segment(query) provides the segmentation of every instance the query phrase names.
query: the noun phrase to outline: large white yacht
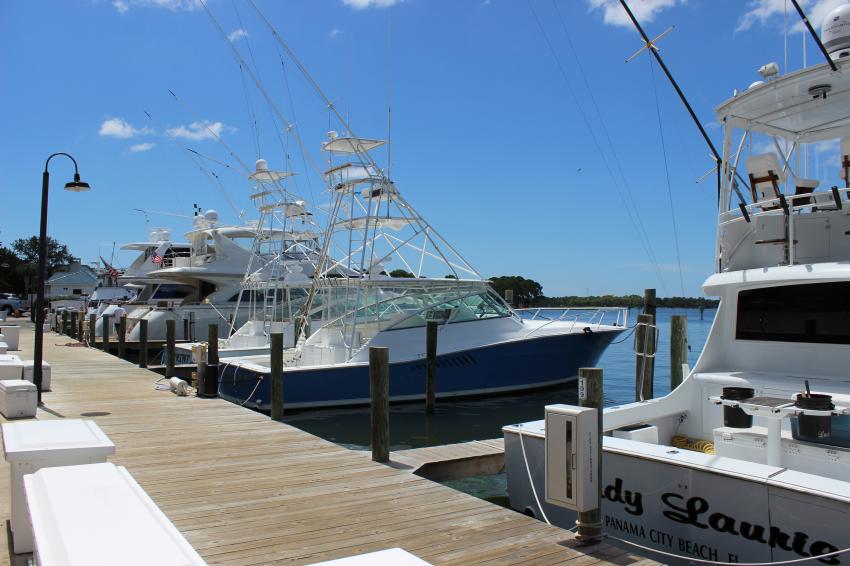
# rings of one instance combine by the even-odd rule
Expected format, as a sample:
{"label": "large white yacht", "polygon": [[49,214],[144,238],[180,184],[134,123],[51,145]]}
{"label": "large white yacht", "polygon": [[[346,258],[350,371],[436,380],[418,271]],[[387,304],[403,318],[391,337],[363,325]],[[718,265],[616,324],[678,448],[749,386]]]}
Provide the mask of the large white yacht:
{"label": "large white yacht", "polygon": [[[605,409],[601,486],[603,529],[607,535],[668,553],[660,558],[667,562],[703,561],[765,563],[826,555],[816,560],[825,564],[850,564],[850,554],[833,554],[850,546],[850,203],[850,4],[831,12],[824,24],[824,41],[833,61],[755,83],[716,108],[717,119],[724,126],[723,161],[714,273],[704,282],[705,295],[721,297],[720,305],[703,352],[683,383],[665,397]],[[564,527],[573,527],[576,514],[544,501],[544,421],[504,427],[510,506]],[[820,168],[811,166],[817,151]]]}

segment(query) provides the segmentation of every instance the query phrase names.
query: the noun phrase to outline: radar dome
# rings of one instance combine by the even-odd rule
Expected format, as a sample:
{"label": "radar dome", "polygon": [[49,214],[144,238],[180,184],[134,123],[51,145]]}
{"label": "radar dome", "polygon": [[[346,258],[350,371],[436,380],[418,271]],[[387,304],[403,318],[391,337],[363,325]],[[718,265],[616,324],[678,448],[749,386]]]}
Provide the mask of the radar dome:
{"label": "radar dome", "polygon": [[836,8],[827,15],[822,24],[822,34],[821,38],[825,48],[834,60],[850,56],[850,4],[845,4]]}
{"label": "radar dome", "polygon": [[217,223],[219,219],[219,215],[216,210],[210,209],[204,213],[204,218],[207,222],[212,223]]}

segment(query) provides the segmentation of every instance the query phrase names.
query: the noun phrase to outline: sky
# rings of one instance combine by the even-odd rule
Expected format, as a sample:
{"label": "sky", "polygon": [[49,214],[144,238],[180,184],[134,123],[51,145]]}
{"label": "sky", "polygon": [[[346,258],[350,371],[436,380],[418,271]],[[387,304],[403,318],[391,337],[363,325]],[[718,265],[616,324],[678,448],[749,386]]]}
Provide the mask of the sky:
{"label": "sky", "polygon": [[[713,165],[707,147],[667,81],[645,51],[625,62],[643,44],[616,0],[254,0],[257,7],[359,136],[386,139],[391,130],[391,151],[376,154],[408,201],[485,276],[520,275],[541,282],[545,295],[628,294],[653,286],[660,296],[701,296],[701,284],[713,269],[716,204],[714,178],[697,182]],[[169,227],[175,237],[189,229],[193,206],[216,210],[227,224],[258,217],[247,197],[250,187],[240,164],[266,158],[272,168],[296,171],[292,188],[315,207],[330,201],[315,164],[321,161],[320,142],[339,125],[248,0],[6,0],[0,3],[0,211],[0,243],[38,234],[41,176],[46,156],[62,150],[74,156],[91,192],[71,193],[61,188],[73,175],[73,164],[61,157],[50,161],[49,233],[87,263],[102,256],[126,267],[134,254],[116,249],[123,243],[146,240],[149,228]],[[651,38],[674,26],[659,42],[661,53],[718,148],[722,137],[712,109],[759,78],[757,68],[772,60],[784,68],[792,70],[802,67],[805,42],[809,64],[822,62],[788,0],[630,0],[630,4]],[[801,1],[816,26],[841,0]]]}

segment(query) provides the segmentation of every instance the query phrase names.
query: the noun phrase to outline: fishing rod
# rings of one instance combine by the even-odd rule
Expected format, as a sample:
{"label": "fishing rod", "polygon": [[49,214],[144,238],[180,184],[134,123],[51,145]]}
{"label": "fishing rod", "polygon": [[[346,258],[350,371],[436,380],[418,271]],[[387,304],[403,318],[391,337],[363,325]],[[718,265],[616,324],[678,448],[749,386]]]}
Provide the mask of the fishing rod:
{"label": "fishing rod", "polygon": [[659,53],[657,48],[644,31],[625,0],[620,0],[620,3],[626,12],[636,29],[640,34],[648,49],[652,54],[674,88],[683,104],[709,147],[717,164],[717,197],[719,203],[721,186],[721,169],[722,159],[686,97],[664,62]]}
{"label": "fishing rod", "polygon": [[823,44],[797,0],[791,0],[791,1],[801,18],[829,65],[832,71],[839,71],[835,63],[830,56]]}

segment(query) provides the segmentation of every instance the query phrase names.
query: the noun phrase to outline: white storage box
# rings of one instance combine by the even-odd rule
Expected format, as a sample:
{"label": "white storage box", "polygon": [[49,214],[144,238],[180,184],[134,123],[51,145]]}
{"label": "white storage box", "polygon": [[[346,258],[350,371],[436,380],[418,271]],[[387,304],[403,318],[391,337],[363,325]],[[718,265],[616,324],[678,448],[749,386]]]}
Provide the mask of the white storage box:
{"label": "white storage box", "polygon": [[9,419],[14,418],[22,418],[35,416],[37,407],[37,391],[34,385],[30,382],[18,379],[19,380],[0,380],[0,414]]}
{"label": "white storage box", "polygon": [[0,354],[6,354],[8,350],[8,344],[0,339]]}
{"label": "white storage box", "polygon": [[5,380],[10,379],[19,380],[23,378],[23,363],[18,356],[7,354],[0,354],[0,380]]}
{"label": "white storage box", "polygon": [[27,504],[35,538],[35,559],[40,566],[60,565],[65,566],[143,566],[154,565],[187,566],[207,564],[125,469],[110,463],[93,464],[43,469],[24,478]]}
{"label": "white storage box", "polygon": [[[48,362],[42,360],[42,391],[51,391],[51,368]],[[34,378],[33,374],[34,370],[34,360],[25,360],[23,363],[23,379],[34,383]]]}
{"label": "white storage box", "polygon": [[32,552],[33,548],[31,528],[27,514],[23,485],[23,476],[47,467],[63,466],[105,462],[107,456],[115,453],[115,446],[94,421],[75,419],[56,419],[2,424],[4,457],[10,465],[11,507],[11,527],[15,553]]}
{"label": "white storage box", "polygon": [[20,326],[0,325],[0,334],[4,334],[4,342],[8,343],[9,350],[19,350],[20,331],[21,327]]}

